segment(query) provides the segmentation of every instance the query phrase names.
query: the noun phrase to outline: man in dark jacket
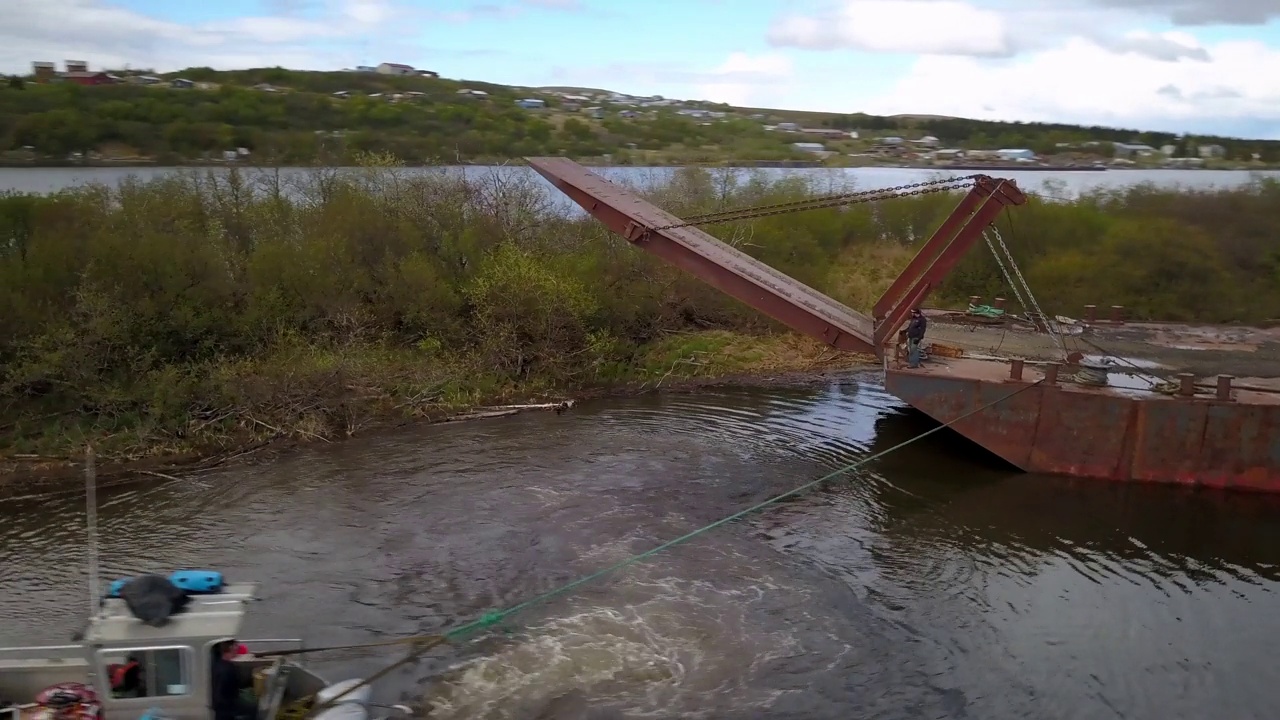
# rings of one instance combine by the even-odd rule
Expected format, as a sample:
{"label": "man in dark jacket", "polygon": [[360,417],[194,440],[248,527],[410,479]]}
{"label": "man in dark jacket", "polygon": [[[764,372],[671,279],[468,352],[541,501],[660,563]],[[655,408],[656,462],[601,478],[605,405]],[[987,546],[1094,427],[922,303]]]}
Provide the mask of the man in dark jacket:
{"label": "man in dark jacket", "polygon": [[228,640],[214,646],[211,671],[211,704],[215,720],[244,720],[253,718],[256,714],[256,707],[242,698],[240,694],[242,688],[248,686],[248,682],[243,681],[233,659],[237,653],[238,643],[233,640]]}
{"label": "man in dark jacket", "polygon": [[924,337],[927,326],[927,321],[919,308],[912,308],[910,315],[911,319],[907,329],[908,363],[910,368],[918,368],[921,360],[921,343]]}

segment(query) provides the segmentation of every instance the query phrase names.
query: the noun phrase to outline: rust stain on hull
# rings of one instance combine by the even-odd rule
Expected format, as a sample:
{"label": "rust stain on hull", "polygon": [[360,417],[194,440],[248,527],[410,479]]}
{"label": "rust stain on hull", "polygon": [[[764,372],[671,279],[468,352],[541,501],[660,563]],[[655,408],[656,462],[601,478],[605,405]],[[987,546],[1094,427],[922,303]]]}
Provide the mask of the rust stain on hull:
{"label": "rust stain on hull", "polygon": [[[1280,401],[1275,396],[1241,391],[1235,399],[1221,400],[1211,396],[1181,397],[1150,393],[1128,395],[1110,390],[1044,383],[982,413],[955,423],[953,429],[1024,471],[1121,481],[1133,480],[1228,489],[1280,492]],[[970,367],[919,371],[885,366],[885,385],[891,393],[940,422],[947,422],[1040,377],[1029,371],[1024,381],[1002,380]]]}

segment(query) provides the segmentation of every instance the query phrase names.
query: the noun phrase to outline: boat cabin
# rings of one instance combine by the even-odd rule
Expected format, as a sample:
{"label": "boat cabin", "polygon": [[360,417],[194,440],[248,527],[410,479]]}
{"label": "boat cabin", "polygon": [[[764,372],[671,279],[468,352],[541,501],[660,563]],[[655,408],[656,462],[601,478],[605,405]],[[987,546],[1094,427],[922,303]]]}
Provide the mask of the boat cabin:
{"label": "boat cabin", "polygon": [[[211,717],[211,676],[216,645],[234,638],[248,645],[288,642],[302,646],[301,640],[241,641],[242,624],[258,587],[254,583],[222,583],[221,574],[198,571],[209,582],[200,591],[177,584],[186,600],[161,624],[144,622],[118,594],[125,581],[116,581],[76,643],[53,646],[0,648],[0,709],[8,701],[7,714],[18,720],[52,719],[47,701],[52,691],[82,696],[80,718],[93,718],[97,709],[109,720],[149,717],[177,720],[206,720]],[[329,683],[297,666],[247,654],[234,660],[247,687],[257,682],[259,693],[274,696],[274,702],[259,702],[259,718],[272,717],[282,704],[323,690]],[[253,672],[259,668],[275,668],[271,682]],[[9,720],[4,709],[0,710],[0,720]],[[182,570],[169,578],[176,581],[181,577]]]}

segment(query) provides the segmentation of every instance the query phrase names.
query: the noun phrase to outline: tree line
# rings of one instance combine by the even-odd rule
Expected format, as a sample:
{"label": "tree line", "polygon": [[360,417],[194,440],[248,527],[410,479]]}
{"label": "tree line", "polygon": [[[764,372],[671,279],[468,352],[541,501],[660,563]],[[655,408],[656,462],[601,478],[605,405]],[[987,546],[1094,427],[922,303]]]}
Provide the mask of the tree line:
{"label": "tree line", "polygon": [[[525,389],[599,384],[633,376],[655,343],[713,329],[754,336],[780,330],[773,322],[607,233],[593,220],[567,215],[526,170],[476,176],[443,170],[406,170],[382,157],[355,171],[319,170],[287,183],[277,173],[179,173],[154,181],[74,188],[46,196],[0,196],[0,438],[0,445],[32,451],[101,434],[116,438],[119,452],[138,452],[220,428],[230,437],[251,418],[276,428],[289,423],[314,434],[349,427],[354,407],[395,414],[420,405],[448,405]],[[1002,232],[1046,312],[1078,316],[1085,304],[1123,304],[1139,319],[1258,322],[1275,318],[1280,297],[1280,182],[1261,180],[1239,189],[1178,192],[1147,187],[1092,193],[1070,202],[1032,199]],[[710,231],[779,269],[856,307],[866,309],[957,202],[952,195],[936,194],[713,226]],[[796,178],[777,181],[723,171],[684,169],[646,193],[679,216],[798,199],[827,189]],[[944,283],[938,301],[963,305],[968,295],[1009,296],[999,269],[988,255],[974,251]]]}

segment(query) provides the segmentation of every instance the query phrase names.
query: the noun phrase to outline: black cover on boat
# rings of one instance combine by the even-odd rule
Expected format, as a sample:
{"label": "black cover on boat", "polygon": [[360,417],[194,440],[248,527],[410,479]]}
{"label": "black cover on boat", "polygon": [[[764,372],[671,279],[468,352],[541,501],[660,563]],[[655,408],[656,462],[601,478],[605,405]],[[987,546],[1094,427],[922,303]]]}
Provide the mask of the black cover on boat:
{"label": "black cover on boat", "polygon": [[121,587],[119,594],[132,614],[146,625],[157,627],[165,625],[171,615],[180,611],[187,605],[189,599],[186,593],[165,577],[152,574],[134,578]]}

